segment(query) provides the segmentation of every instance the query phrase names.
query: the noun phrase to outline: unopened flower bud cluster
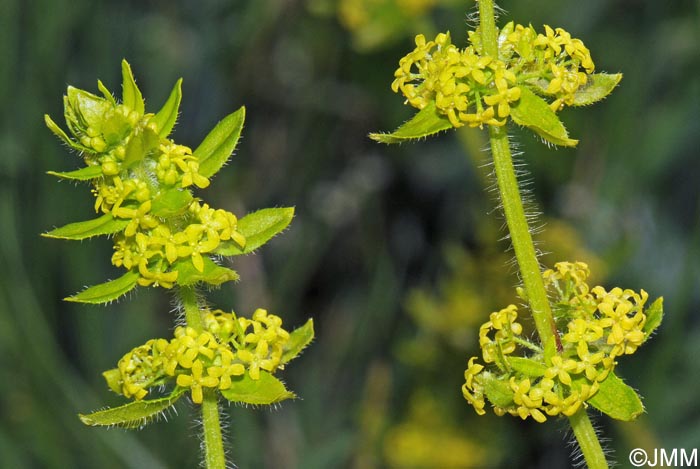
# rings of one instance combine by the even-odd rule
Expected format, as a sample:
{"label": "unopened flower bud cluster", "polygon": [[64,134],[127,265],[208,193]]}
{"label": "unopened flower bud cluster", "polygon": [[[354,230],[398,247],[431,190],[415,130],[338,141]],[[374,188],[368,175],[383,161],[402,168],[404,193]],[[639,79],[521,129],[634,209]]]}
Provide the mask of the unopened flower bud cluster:
{"label": "unopened flower bud cluster", "polygon": [[92,179],[96,213],[111,214],[115,220],[127,222],[123,230],[114,236],[114,253],[111,260],[115,266],[139,273],[138,283],[143,286],[161,286],[169,289],[178,281],[178,271],[172,266],[178,260],[189,259],[200,273],[204,270],[203,256],[210,254],[223,242],[232,241],[243,248],[246,239],[237,230],[237,217],[228,211],[212,208],[191,196],[191,187],[206,188],[210,180],[199,173],[200,162],[191,149],[159,136],[152,114],[142,114],[122,104],[70,87],[65,98],[66,121],[75,143],[75,147],[80,148],[87,166],[100,168],[100,176]]}

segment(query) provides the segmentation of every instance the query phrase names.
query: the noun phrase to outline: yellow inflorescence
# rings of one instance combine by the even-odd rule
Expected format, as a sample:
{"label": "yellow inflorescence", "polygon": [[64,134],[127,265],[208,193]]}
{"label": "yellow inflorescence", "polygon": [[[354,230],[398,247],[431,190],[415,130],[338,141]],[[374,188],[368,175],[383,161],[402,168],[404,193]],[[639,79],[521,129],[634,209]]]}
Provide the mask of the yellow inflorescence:
{"label": "yellow inflorescence", "polygon": [[[122,104],[107,109],[103,117],[105,125],[118,118],[126,130],[117,142],[107,143],[102,130],[91,127],[82,128],[78,125],[68,125],[74,133],[82,136],[79,140],[82,145],[94,151],[84,153],[88,166],[101,166],[102,177],[93,180],[96,211],[110,215],[116,220],[128,221],[126,227],[114,237],[113,265],[140,273],[138,283],[143,286],[159,286],[170,288],[177,282],[178,271],[171,266],[179,260],[190,259],[194,267],[201,273],[204,269],[204,256],[211,254],[225,241],[232,241],[241,247],[245,246],[245,237],[237,231],[237,217],[231,212],[212,208],[189,196],[189,187],[206,188],[210,181],[199,172],[199,161],[190,148],[157,136],[152,114],[141,115]],[[182,203],[178,210],[153,213],[158,199],[167,195],[181,196]],[[134,158],[141,159],[134,165]],[[172,206],[172,200],[165,205]]]}
{"label": "yellow inflorescence", "polygon": [[[491,314],[489,321],[482,325],[479,333],[482,358],[488,369],[473,357],[469,360],[462,389],[465,398],[480,415],[485,413],[485,397],[492,402],[496,415],[509,414],[544,422],[548,416],[562,415],[571,416],[597,392],[600,384],[614,368],[617,356],[634,353],[646,338],[643,330],[646,320],[643,308],[649,296],[643,289],[639,293],[618,288],[607,291],[599,285],[591,289],[586,283],[589,273],[587,264],[563,262],[543,274],[546,286],[552,298],[553,315],[560,334],[562,350],[547,364],[540,348],[521,336],[522,327],[517,321],[517,308],[513,305]],[[525,357],[513,355],[519,349],[533,351],[531,356]]]}
{"label": "yellow inflorescence", "polygon": [[190,389],[193,403],[202,403],[203,388],[229,389],[232,385],[232,378],[239,377],[247,373],[252,380],[259,380],[261,371],[272,373],[283,368],[282,356],[290,335],[282,326],[281,318],[258,308],[251,319],[236,317],[234,313],[226,313],[220,310],[206,312],[203,316],[204,330],[200,333],[189,327],[177,327],[171,340],[153,339],[125,354],[118,363],[118,378],[113,388],[126,397],[142,400],[147,394],[150,387],[174,380],[177,386]]}
{"label": "yellow inflorescence", "polygon": [[550,105],[555,112],[567,105],[574,104],[575,93],[587,83],[588,77],[595,70],[589,51],[579,39],[571,38],[570,34],[561,28],[553,29],[545,25],[545,34],[537,34],[532,26],[515,25],[511,21],[500,32],[498,58],[481,54],[480,36],[476,31],[469,34],[470,45],[462,50],[452,44],[449,32],[439,34],[430,42],[420,33],[415,39],[416,48],[400,60],[392,86],[394,92],[401,92],[406,98],[406,102],[419,109],[424,108],[433,101],[438,112],[446,116],[454,127],[492,125],[501,126],[505,124],[512,105],[520,99],[522,85],[533,87],[544,96],[552,98]]}

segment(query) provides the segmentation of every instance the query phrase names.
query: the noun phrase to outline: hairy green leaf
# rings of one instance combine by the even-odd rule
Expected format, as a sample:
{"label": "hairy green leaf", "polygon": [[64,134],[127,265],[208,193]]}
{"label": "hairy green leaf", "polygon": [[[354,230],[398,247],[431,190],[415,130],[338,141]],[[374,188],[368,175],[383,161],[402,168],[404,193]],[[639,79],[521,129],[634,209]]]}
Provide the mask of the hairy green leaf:
{"label": "hairy green leaf", "polygon": [[145,104],[141,92],[136,84],[130,65],[126,60],[122,60],[122,75],[123,79],[122,90],[123,91],[122,100],[124,105],[135,111],[140,115],[143,115],[145,111]]}
{"label": "hairy green leaf", "polygon": [[[599,390],[587,402],[597,409],[611,417],[619,420],[630,421],[634,419],[644,412],[644,408],[640,398],[634,389],[633,389],[612,372],[610,372],[604,381],[601,382]],[[589,383],[585,378],[581,378],[573,380],[573,388],[579,388],[583,384]]]}
{"label": "hairy green leaf", "polygon": [[140,276],[138,272],[130,271],[121,277],[101,284],[90,287],[75,295],[64,299],[66,301],[94,304],[98,304],[107,303],[117,299],[130,291],[137,285],[137,281]]}
{"label": "hairy green leaf", "polygon": [[550,143],[561,146],[576,146],[578,140],[570,139],[564,126],[556,114],[549,106],[545,100],[535,94],[527,86],[520,86],[521,95],[517,103],[511,106],[511,111],[510,115],[517,124],[529,128]]}
{"label": "hairy green leaf", "polygon": [[158,399],[148,400],[137,400],[121,406],[113,408],[109,408],[89,414],[79,414],[79,417],[84,424],[91,426],[117,426],[125,428],[139,428],[149,423],[175,404],[180,397],[184,394],[185,389],[181,388],[176,388],[170,395]]}
{"label": "hairy green leaf", "polygon": [[368,136],[374,140],[385,144],[399,143],[410,140],[423,138],[437,133],[446,130],[453,128],[453,126],[447,118],[437,112],[435,104],[432,100],[426,107],[421,110],[411,119],[402,125],[392,133],[372,133]]}
{"label": "hairy green leaf", "polygon": [[543,376],[547,368],[545,365],[535,360],[528,358],[511,356],[507,356],[506,359],[509,365],[515,370],[532,378]]}
{"label": "hairy green leaf", "polygon": [[53,238],[76,240],[80,240],[96,236],[113,234],[121,231],[129,224],[129,220],[119,219],[115,219],[110,212],[96,219],[80,222],[75,222],[42,234],[42,236]]}
{"label": "hairy green leaf", "polygon": [[98,85],[98,89],[102,92],[103,96],[114,106],[117,104],[115,99],[111,92],[108,90],[101,80],[97,80]]}
{"label": "hairy green leaf", "polygon": [[66,110],[67,118],[72,113],[74,119],[78,119],[74,123],[77,129],[85,131],[89,126],[97,130],[101,129],[102,124],[105,114],[113,108],[112,104],[105,99],[83,90],[68,85],[67,92],[67,99],[69,104],[70,110]]}
{"label": "hairy green leaf", "polygon": [[199,160],[199,173],[208,178],[217,173],[230,157],[236,146],[242,130],[245,118],[245,106],[222,119],[205,138],[193,153]]}
{"label": "hairy green leaf", "polygon": [[48,114],[44,114],[44,118],[46,126],[61,140],[67,145],[75,150],[80,151],[92,151],[92,150],[75,141],[71,140],[67,135],[51,118]]}
{"label": "hairy green leaf", "polygon": [[303,350],[314,339],[314,334],[313,319],[309,319],[302,327],[296,329],[290,333],[289,341],[284,345],[283,352],[281,359],[281,363],[284,364],[298,356]]}
{"label": "hairy green leaf", "polygon": [[221,394],[229,401],[255,405],[268,405],[272,404],[296,397],[295,394],[287,390],[283,383],[266,371],[261,371],[260,376],[258,380],[254,380],[246,373],[239,377],[232,377],[232,384],[230,388],[225,390],[221,390]]}
{"label": "hairy green leaf", "polygon": [[482,372],[479,377],[480,383],[483,384],[485,393],[489,401],[496,406],[505,407],[510,407],[513,403],[513,392],[508,383],[508,382],[499,379],[491,373],[487,372]]}
{"label": "hairy green leaf", "polygon": [[162,139],[168,136],[172,130],[177,120],[179,107],[181,102],[182,94],[181,90],[182,78],[180,78],[176,83],[169,97],[164,105],[158,113],[154,116],[153,120],[155,123],[158,130],[158,134]]}
{"label": "hairy green leaf", "polygon": [[102,167],[99,165],[93,165],[91,166],[87,166],[74,171],[66,172],[62,172],[48,171],[47,174],[55,176],[66,179],[77,180],[89,180],[97,178],[102,176]]}
{"label": "hairy green leaf", "polygon": [[205,255],[203,257],[203,271],[201,272],[196,269],[190,258],[182,259],[174,263],[172,270],[178,271],[177,283],[182,286],[189,286],[201,282],[216,286],[228,281],[234,281],[238,280],[239,276],[235,271],[218,265]]}
{"label": "hairy green leaf", "polygon": [[592,104],[603,99],[608,96],[619,83],[622,78],[622,74],[610,74],[601,73],[597,74],[588,75],[586,85],[578,89],[574,95],[573,106],[582,106]]}
{"label": "hairy green leaf", "polygon": [[220,245],[216,250],[216,254],[227,256],[233,256],[251,253],[266,243],[276,235],[283,231],[290,223],[294,215],[294,207],[287,207],[285,208],[269,208],[260,210],[249,214],[238,220],[237,229],[246,239],[245,247],[241,248],[235,241],[228,241]]}
{"label": "hairy green leaf", "polygon": [[193,198],[189,190],[171,189],[161,193],[153,199],[151,213],[157,217],[166,218],[178,215],[184,212],[191,205]]}
{"label": "hairy green leaf", "polygon": [[659,297],[647,308],[646,313],[647,318],[644,326],[643,331],[645,335],[645,341],[651,336],[654,331],[658,328],[662,321],[663,317],[663,297]]}

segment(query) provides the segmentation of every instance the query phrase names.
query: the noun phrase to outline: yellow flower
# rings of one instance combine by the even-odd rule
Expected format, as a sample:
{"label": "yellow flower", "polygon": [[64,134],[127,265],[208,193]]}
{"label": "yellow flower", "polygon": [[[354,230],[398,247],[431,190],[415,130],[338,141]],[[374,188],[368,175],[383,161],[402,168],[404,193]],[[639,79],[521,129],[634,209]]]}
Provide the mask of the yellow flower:
{"label": "yellow flower", "polygon": [[462,386],[462,392],[465,399],[474,407],[478,415],[485,415],[485,401],[483,395],[483,391],[474,378],[477,375],[483,370],[484,366],[473,362],[478,358],[473,356],[468,362],[468,366],[464,374],[465,382]]}
{"label": "yellow flower", "polygon": [[571,359],[564,359],[559,355],[554,355],[551,360],[551,366],[545,371],[544,376],[550,379],[557,377],[560,382],[566,385],[570,386],[572,381],[569,372],[575,372],[578,367],[577,363]]}
{"label": "yellow flower", "polygon": [[176,382],[179,387],[190,388],[191,392],[192,400],[194,403],[201,404],[203,400],[203,388],[213,388],[218,386],[219,382],[217,377],[208,375],[203,377],[203,372],[204,366],[200,360],[196,360],[192,365],[191,370],[191,374],[179,374],[177,377]]}
{"label": "yellow flower", "polygon": [[173,238],[176,244],[178,245],[177,250],[178,257],[190,257],[194,266],[198,271],[203,272],[204,264],[202,254],[213,251],[220,243],[218,234],[211,228],[208,229],[202,225],[198,224],[189,224],[183,232],[176,233]]}
{"label": "yellow flower", "polygon": [[214,358],[214,351],[219,347],[213,335],[207,331],[198,334],[193,328],[188,327],[175,332],[179,334],[179,338],[185,349],[181,351],[178,357],[178,363],[185,368],[191,368],[193,364],[200,356],[204,356],[210,360]]}
{"label": "yellow flower", "polygon": [[247,349],[238,350],[237,355],[240,360],[248,365],[249,375],[254,380],[258,380],[260,377],[260,370],[262,369],[271,372],[276,368],[276,363],[268,357],[268,343],[261,339],[257,344],[254,353]]}
{"label": "yellow flower", "polygon": [[232,363],[236,355],[228,349],[222,349],[220,353],[219,358],[221,363],[208,368],[208,375],[219,378],[219,389],[224,390],[228,389],[232,386],[231,376],[242,376],[245,372],[245,368],[243,364],[239,363]]}

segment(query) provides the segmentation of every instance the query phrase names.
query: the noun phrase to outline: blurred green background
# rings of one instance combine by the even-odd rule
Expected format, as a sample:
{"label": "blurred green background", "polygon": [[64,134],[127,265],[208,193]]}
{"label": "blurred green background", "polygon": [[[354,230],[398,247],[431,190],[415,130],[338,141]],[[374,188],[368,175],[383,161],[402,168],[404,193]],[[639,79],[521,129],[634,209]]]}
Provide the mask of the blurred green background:
{"label": "blurred green background", "polygon": [[[95,92],[97,78],[119,91],[121,58],[129,60],[151,111],[160,107],[177,78],[184,77],[181,116],[173,138],[194,148],[221,117],[246,104],[248,120],[236,155],[206,191],[207,201],[241,215],[262,207],[295,205],[297,214],[290,229],[256,254],[234,262],[243,279],[210,295],[217,306],[249,316],[257,305],[281,316],[291,329],[314,317],[317,339],[281,376],[302,398],[275,409],[228,407],[226,421],[231,458],[242,468],[504,467],[533,468],[570,467],[570,450],[565,422],[550,420],[544,425],[490,415],[478,418],[459,392],[467,359],[475,353],[478,326],[490,312],[512,303],[517,279],[494,200],[482,132],[457,130],[424,142],[387,147],[368,140],[368,132],[395,128],[413,113],[389,88],[399,58],[413,48],[413,35],[451,30],[454,43],[464,46],[467,14],[473,12],[473,0],[206,0],[198,1],[0,0],[0,468],[134,468],[197,467],[200,447],[191,406],[182,400],[172,418],[138,431],[93,429],[82,426],[75,414],[122,402],[107,389],[100,372],[113,366],[126,351],[152,337],[169,337],[172,328],[171,295],[147,288],[107,308],[64,303],[60,299],[115,275],[109,239],[73,243],[41,238],[39,232],[92,216],[89,186],[59,182],[45,171],[77,169],[79,163],[42,124],[44,112],[62,122],[62,96],[68,84]],[[539,238],[547,265],[563,259],[588,261],[599,283],[649,291],[652,298],[664,295],[666,316],[659,334],[632,357],[620,358],[621,375],[644,396],[648,414],[626,425],[599,416],[595,419],[624,467],[632,447],[698,448],[700,444],[700,281],[700,11],[700,1],[611,0],[518,2],[503,0],[504,20],[564,27],[589,46],[598,70],[624,73],[622,84],[609,99],[593,107],[561,112],[571,134],[582,141],[577,149],[551,149],[517,128],[513,132],[527,168],[531,199],[543,213]]]}

